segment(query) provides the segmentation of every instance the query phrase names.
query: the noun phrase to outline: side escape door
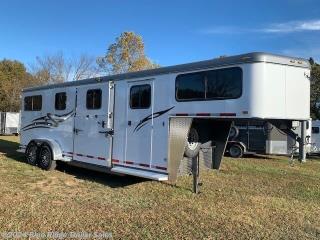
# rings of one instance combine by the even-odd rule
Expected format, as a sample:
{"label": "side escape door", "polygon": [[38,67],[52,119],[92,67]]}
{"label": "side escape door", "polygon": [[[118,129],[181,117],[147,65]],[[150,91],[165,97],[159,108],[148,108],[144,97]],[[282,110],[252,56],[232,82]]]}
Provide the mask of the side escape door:
{"label": "side escape door", "polygon": [[83,86],[79,86],[77,90],[76,111],[74,127],[74,149],[73,160],[90,164],[98,165],[107,167],[111,167],[112,142],[113,130],[113,119],[114,87],[112,82],[100,83]]}
{"label": "side escape door", "polygon": [[54,127],[50,134],[54,139],[59,139],[59,143],[62,148],[63,153],[68,159],[72,160],[73,154],[73,146],[74,132],[73,134],[74,127],[74,123],[76,95],[76,89],[72,87],[68,87],[64,89],[59,88],[51,90],[52,97],[55,103],[50,105],[50,110],[51,118],[57,122],[53,125]]}
{"label": "side escape door", "polygon": [[129,82],[127,88],[128,103],[127,104],[127,119],[125,157],[125,165],[134,167],[147,169],[152,167],[152,145],[153,123],[153,107],[154,103],[153,98],[153,80],[146,80],[148,81]]}

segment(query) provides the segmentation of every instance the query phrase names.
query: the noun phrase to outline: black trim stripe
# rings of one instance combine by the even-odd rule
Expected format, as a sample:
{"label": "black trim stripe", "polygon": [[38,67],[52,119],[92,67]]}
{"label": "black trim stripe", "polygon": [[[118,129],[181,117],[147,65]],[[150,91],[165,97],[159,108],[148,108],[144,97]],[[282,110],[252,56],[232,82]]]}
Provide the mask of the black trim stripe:
{"label": "black trim stripe", "polygon": [[[71,111],[65,114],[59,115],[54,115],[48,112],[46,116],[39,117],[32,120],[32,123],[27,125],[22,128],[21,127],[21,131],[25,131],[30,130],[36,128],[43,128],[58,127],[59,125],[59,123],[63,122],[74,115],[74,110]],[[54,117],[68,117],[68,118],[63,120],[61,119],[54,119]],[[41,126],[36,126],[39,125]]]}
{"label": "black trim stripe", "polygon": [[140,121],[136,127],[135,126],[134,132],[139,131],[142,127],[146,125],[146,124],[149,120],[157,118],[173,109],[174,107],[174,106],[165,110],[154,113],[149,115]]}
{"label": "black trim stripe", "polygon": [[20,130],[22,131],[26,131],[34,129],[38,129],[42,128],[46,129],[50,129],[53,127],[45,126],[35,126],[33,127],[28,128]]}

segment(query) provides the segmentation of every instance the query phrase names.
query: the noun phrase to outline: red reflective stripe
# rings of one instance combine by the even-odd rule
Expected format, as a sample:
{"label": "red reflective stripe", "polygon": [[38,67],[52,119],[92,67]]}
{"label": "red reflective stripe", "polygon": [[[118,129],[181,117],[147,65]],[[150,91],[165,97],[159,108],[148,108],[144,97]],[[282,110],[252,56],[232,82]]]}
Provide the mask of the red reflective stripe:
{"label": "red reflective stripe", "polygon": [[90,158],[94,158],[94,156],[88,155],[85,157]]}
{"label": "red reflective stripe", "polygon": [[150,167],[150,165],[148,164],[141,164],[141,163],[138,165],[145,167]]}
{"label": "red reflective stripe", "polygon": [[99,160],[106,160],[106,159],[102,157],[98,157]]}
{"label": "red reflective stripe", "polygon": [[236,113],[220,113],[220,116],[236,116]]}
{"label": "red reflective stripe", "polygon": [[208,113],[198,113],[195,115],[200,116],[210,116],[212,114]]}
{"label": "red reflective stripe", "polygon": [[125,161],[126,164],[134,164],[134,162],[130,161]]}
{"label": "red reflective stripe", "polygon": [[154,166],[156,169],[167,170],[167,168],[165,167],[158,166]]}
{"label": "red reflective stripe", "polygon": [[119,163],[120,161],[116,159],[112,159],[112,162],[115,163]]}
{"label": "red reflective stripe", "polygon": [[176,116],[188,116],[188,113],[177,113]]}

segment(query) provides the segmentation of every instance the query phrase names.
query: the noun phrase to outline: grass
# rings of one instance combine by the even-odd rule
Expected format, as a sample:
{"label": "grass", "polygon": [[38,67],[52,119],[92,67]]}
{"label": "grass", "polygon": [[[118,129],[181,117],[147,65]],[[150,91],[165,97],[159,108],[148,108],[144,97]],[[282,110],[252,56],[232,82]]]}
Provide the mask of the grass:
{"label": "grass", "polygon": [[233,159],[225,157],[220,171],[201,172],[202,189],[200,195],[194,195],[191,191],[192,177],[181,177],[176,186],[132,177],[113,176],[61,165],[57,171],[46,172],[24,163],[21,155],[15,152],[18,145],[18,137],[0,137],[0,178],[0,232],[12,231],[27,232],[33,231],[42,232],[54,231],[63,232],[91,231],[111,232],[114,239],[276,239],[320,239],[320,161],[313,160],[303,164],[297,163],[293,166],[289,165],[288,158],[282,157]]}

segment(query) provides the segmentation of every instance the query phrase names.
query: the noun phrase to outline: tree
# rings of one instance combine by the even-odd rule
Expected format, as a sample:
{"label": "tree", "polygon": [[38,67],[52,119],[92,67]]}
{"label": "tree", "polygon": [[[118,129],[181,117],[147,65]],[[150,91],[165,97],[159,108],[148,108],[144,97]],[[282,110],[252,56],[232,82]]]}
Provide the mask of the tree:
{"label": "tree", "polygon": [[82,54],[80,57],[66,58],[62,52],[57,53],[52,55],[48,55],[41,57],[36,57],[36,64],[32,67],[34,76],[40,82],[45,84],[60,83],[68,81],[72,81],[79,80],[96,76],[98,72],[98,69],[96,65],[95,58],[85,54]]}
{"label": "tree", "polygon": [[24,64],[17,61],[13,61],[4,59],[5,60],[0,61],[0,110],[5,112],[10,111],[19,111],[20,107],[20,100],[21,90],[24,88],[34,86],[39,84],[35,78],[31,74],[26,71]]}
{"label": "tree", "polygon": [[310,104],[311,110],[310,108],[311,113],[311,117],[314,119],[320,119],[320,65],[314,62],[313,59],[310,59],[311,69],[310,83],[311,85]]}
{"label": "tree", "polygon": [[160,66],[151,61],[145,54],[144,43],[141,36],[138,35],[133,32],[123,32],[120,36],[116,38],[115,43],[111,44],[108,48],[106,55],[97,59],[97,62],[101,69],[109,74],[116,74],[156,68]]}

